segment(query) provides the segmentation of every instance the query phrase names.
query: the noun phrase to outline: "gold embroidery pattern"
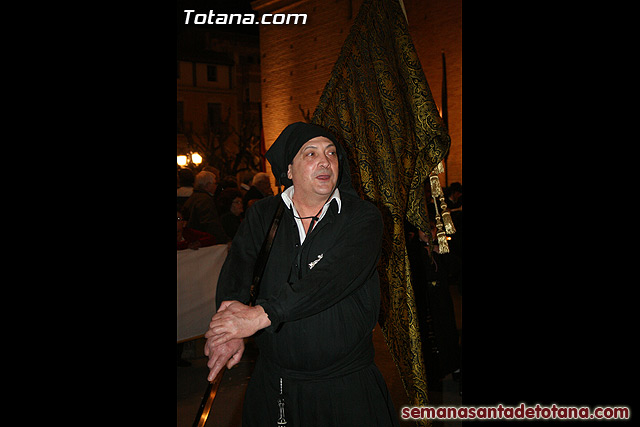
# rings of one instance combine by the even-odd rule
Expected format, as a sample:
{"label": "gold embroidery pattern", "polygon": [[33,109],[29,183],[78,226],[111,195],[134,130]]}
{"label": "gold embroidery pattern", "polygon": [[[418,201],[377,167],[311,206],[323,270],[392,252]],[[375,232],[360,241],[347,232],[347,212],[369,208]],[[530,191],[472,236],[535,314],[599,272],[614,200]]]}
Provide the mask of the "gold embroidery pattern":
{"label": "gold embroidery pattern", "polygon": [[[450,147],[450,138],[443,125],[407,28],[405,17],[396,0],[364,0],[311,121],[331,130],[340,140],[348,154],[354,188],[365,199],[374,202],[382,212],[385,226],[381,261],[378,267],[381,279],[381,321],[383,334],[402,378],[405,389],[414,406],[426,406],[428,401],[425,371],[422,355],[415,303],[404,236],[404,219],[423,230],[429,230],[425,201],[425,183],[429,178],[429,174],[444,157]],[[429,420],[420,420],[419,424],[427,426],[431,424]]]}

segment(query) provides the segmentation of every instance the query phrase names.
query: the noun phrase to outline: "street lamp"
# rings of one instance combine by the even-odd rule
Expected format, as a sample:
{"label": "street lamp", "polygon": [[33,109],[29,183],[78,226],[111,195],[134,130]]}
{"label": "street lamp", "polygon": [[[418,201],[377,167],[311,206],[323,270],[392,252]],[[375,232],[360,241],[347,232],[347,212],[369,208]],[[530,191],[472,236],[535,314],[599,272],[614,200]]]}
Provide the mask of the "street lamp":
{"label": "street lamp", "polygon": [[191,154],[191,160],[196,166],[202,163],[202,159],[201,155],[198,154],[200,153],[194,152],[192,153]]}

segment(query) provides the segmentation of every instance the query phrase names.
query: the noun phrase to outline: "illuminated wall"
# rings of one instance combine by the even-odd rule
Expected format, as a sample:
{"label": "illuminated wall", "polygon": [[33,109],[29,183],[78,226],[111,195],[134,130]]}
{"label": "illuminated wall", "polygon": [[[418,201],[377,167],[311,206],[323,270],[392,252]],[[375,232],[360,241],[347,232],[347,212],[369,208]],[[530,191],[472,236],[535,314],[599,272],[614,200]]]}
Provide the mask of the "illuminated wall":
{"label": "illuminated wall", "polygon": [[[256,0],[251,5],[257,13],[307,14],[306,24],[273,25],[260,25],[262,115],[266,147],[270,146],[285,127],[292,122],[305,120],[303,114],[312,115],[360,6],[363,0]],[[441,106],[442,64],[442,49],[446,54],[449,132],[452,140],[447,167],[448,182],[462,182],[462,0],[404,0],[411,35],[437,105]],[[446,185],[442,174],[441,183]]]}

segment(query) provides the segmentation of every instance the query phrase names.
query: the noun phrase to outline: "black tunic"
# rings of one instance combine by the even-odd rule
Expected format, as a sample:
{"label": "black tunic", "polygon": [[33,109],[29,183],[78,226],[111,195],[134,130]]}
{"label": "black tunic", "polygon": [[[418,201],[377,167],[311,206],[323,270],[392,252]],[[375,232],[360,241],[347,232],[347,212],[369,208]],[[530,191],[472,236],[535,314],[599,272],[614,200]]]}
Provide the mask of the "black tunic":
{"label": "black tunic", "polygon": [[412,281],[419,321],[422,347],[429,389],[436,390],[439,382],[442,378],[460,367],[461,357],[453,302],[449,289],[449,272],[447,258],[453,256],[451,253],[441,254],[434,252],[430,256],[428,251],[416,236],[407,242],[407,247],[412,275]]}
{"label": "black tunic", "polygon": [[[243,426],[276,426],[279,414],[278,399],[284,398],[284,412],[288,427],[334,426],[347,427],[398,426],[398,419],[382,376],[375,364],[372,331],[377,321],[380,304],[379,276],[376,267],[380,254],[383,225],[380,213],[374,205],[346,192],[341,192],[341,212],[333,199],[325,216],[306,237],[302,246],[291,209],[285,209],[264,274],[256,304],[263,307],[272,325],[254,335],[260,353],[246,393],[243,412]],[[248,301],[254,262],[279,201],[280,195],[261,199],[250,208],[235,237],[219,277],[217,293],[217,305],[226,300]],[[279,391],[282,377],[282,397]]]}

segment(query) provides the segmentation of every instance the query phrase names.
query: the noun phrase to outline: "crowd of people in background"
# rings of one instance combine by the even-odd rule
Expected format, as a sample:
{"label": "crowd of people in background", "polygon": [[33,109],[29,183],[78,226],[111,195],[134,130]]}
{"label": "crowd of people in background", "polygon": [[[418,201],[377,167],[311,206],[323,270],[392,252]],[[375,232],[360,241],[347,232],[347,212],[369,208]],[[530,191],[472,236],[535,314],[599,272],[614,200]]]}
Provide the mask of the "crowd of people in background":
{"label": "crowd of people in background", "polygon": [[[247,209],[257,200],[274,194],[268,173],[260,172],[247,176],[243,182],[235,177],[220,177],[219,169],[209,166],[196,174],[189,168],[180,168],[177,173],[178,250],[227,243],[233,239]],[[455,182],[443,189],[445,195],[447,206],[456,229],[449,242],[450,251],[461,263],[462,255],[462,236],[463,232],[462,215],[462,184]],[[433,204],[427,196],[427,205],[431,223],[435,225]],[[417,235],[415,230],[410,230],[411,239]],[[461,282],[456,279],[455,284],[461,289]],[[200,240],[200,245],[191,243]]]}
{"label": "crowd of people in background", "polygon": [[257,200],[273,193],[269,177],[265,172],[259,172],[239,184],[236,177],[221,177],[218,169],[208,166],[196,174],[191,169],[185,168],[179,169],[177,175],[178,249],[196,249],[207,246],[228,243],[232,240],[244,216],[244,212]]}

